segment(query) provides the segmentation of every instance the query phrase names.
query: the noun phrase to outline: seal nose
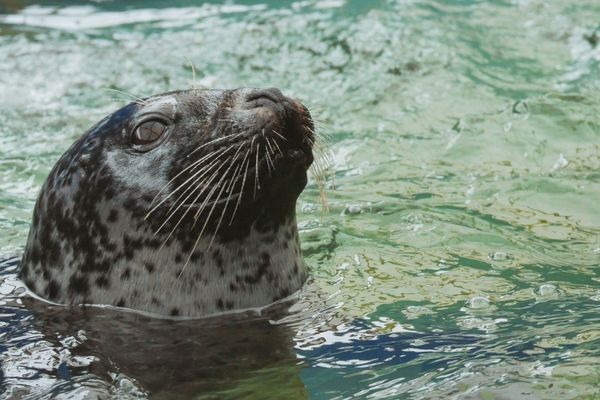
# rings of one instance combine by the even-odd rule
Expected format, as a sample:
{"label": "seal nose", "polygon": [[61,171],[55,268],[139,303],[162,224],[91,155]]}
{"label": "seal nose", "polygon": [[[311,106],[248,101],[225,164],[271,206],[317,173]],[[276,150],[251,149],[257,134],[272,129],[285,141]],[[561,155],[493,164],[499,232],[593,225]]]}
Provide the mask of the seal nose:
{"label": "seal nose", "polygon": [[274,103],[276,105],[283,101],[285,97],[279,89],[275,88],[268,88],[266,89],[257,89],[252,91],[246,95],[246,102],[251,103],[256,106],[266,106],[270,103]]}

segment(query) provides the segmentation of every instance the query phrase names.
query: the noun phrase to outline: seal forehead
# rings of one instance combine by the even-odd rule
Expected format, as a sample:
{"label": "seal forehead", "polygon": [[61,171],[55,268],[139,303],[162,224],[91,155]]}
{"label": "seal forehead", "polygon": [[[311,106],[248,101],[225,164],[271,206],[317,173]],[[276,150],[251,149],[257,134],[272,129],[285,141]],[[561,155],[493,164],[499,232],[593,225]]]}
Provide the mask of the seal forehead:
{"label": "seal forehead", "polygon": [[136,113],[136,117],[141,114],[152,113],[154,112],[164,114],[170,118],[174,118],[178,108],[179,103],[175,96],[171,95],[160,96],[162,97],[150,98],[145,102],[143,107]]}

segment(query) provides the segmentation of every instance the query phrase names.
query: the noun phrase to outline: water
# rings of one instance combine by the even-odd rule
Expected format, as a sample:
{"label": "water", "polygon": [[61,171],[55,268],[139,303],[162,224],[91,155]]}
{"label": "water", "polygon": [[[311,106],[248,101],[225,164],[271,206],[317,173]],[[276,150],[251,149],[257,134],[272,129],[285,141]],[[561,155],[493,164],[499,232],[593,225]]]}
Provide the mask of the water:
{"label": "water", "polygon": [[318,186],[312,181],[298,203],[302,243],[312,278],[288,314],[286,303],[264,313],[196,321],[162,321],[108,309],[67,311],[29,300],[16,276],[15,260],[2,263],[0,279],[0,355],[3,398],[101,398],[112,396],[139,398],[291,398],[554,399],[600,397],[600,105],[600,4],[596,0],[428,1],[336,1],[195,3],[182,0],[165,8],[158,2],[94,2],[82,6],[72,2],[0,2],[0,256],[11,259],[22,253],[37,192],[52,165],[73,140],[97,120],[129,100],[111,87],[141,96],[186,87],[276,86],[307,103],[329,139],[335,172],[327,187],[329,211],[320,211]]}

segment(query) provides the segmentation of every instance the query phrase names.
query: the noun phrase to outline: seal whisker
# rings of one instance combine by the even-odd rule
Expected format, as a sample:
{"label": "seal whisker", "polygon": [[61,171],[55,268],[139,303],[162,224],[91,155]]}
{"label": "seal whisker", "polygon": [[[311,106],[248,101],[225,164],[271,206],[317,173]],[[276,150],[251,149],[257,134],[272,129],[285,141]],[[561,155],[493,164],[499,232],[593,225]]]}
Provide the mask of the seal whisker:
{"label": "seal whisker", "polygon": [[[199,241],[202,236],[214,209],[217,203],[218,202],[214,202],[212,207],[199,234],[189,255],[187,258],[185,263],[180,272],[178,276],[179,277],[181,276],[189,263],[190,260],[196,248]],[[220,193],[219,193],[218,197],[220,197],[220,195],[223,190],[224,186],[223,186]],[[209,249],[211,244],[212,244],[212,240],[207,248],[207,250]],[[215,188],[213,189],[215,189],[219,186],[215,186]]]}
{"label": "seal whisker", "polygon": [[[217,175],[220,169],[225,164],[221,164],[221,166],[211,175],[210,179],[201,186],[199,185],[191,192],[190,197],[196,190],[201,189],[195,198],[192,204],[195,204],[204,191],[209,187],[208,185],[212,182]],[[173,234],[178,227],[187,215],[191,209],[189,206],[180,218],[176,224],[173,228],[169,233],[162,246],[160,247],[162,248]],[[211,191],[203,203],[202,208],[212,194],[212,193]],[[183,201],[180,205],[183,205]],[[169,218],[174,214],[173,213]]]}
{"label": "seal whisker", "polygon": [[[196,174],[204,170],[209,167],[212,163],[221,161],[224,156],[225,158],[227,153],[233,148],[233,144],[232,146],[222,148],[223,151],[210,158],[199,163],[195,162],[193,166],[186,171],[190,174]],[[208,163],[203,162],[207,161]]]}
{"label": "seal whisker", "polygon": [[[235,156],[231,160],[227,169],[217,184],[213,188],[207,196],[202,205],[194,217],[194,222],[193,226],[195,226],[199,216],[208,204],[208,200],[212,199],[212,195],[220,185],[221,189],[217,197],[212,203],[212,206],[201,230],[199,237],[201,237],[205,229],[216,206],[219,202],[222,194],[228,182],[222,183],[226,178],[229,171],[232,168],[239,153],[239,148]],[[230,193],[218,223],[207,249],[211,247],[214,239],[222,221],[223,216],[229,203],[232,194]],[[181,274],[186,267],[193,253],[198,242],[197,240],[180,274]]]}
{"label": "seal whisker", "polygon": [[[189,185],[187,189],[180,195],[172,207],[167,211],[170,213],[165,220],[153,235],[156,236],[168,222],[195,192],[195,191],[201,187],[201,185],[195,185],[211,170],[208,170],[199,177],[194,181],[192,185]],[[168,235],[167,240],[171,235],[174,230],[181,222],[189,210],[189,208],[180,219],[171,233]],[[191,189],[192,189],[189,193],[186,198],[180,201],[180,199]],[[213,173],[213,177],[217,175],[219,168]],[[172,211],[173,207],[179,202],[176,208]],[[213,167],[220,164],[218,164],[215,162]]]}
{"label": "seal whisker", "polygon": [[287,141],[287,138],[286,138],[278,132],[276,130],[272,129],[273,134],[274,133],[278,136],[285,141]]}
{"label": "seal whisker", "polygon": [[[233,166],[235,161],[239,155],[239,151],[242,147],[240,146],[234,157],[233,156],[231,160],[228,167],[223,174],[223,175],[216,185],[215,184],[215,189],[221,185],[224,179],[226,179],[227,175]],[[203,208],[200,208],[197,212],[194,217],[194,220],[197,220],[199,216],[203,210]],[[211,192],[207,197],[209,200],[212,194]],[[218,202],[219,197],[218,196],[215,202],[215,205],[217,201]],[[225,186],[224,184],[222,190],[223,190]],[[225,165],[225,163],[222,164]]]}
{"label": "seal whisker", "polygon": [[138,103],[142,105],[146,105],[147,101],[139,97],[127,92],[120,90],[112,88],[103,88],[103,90],[108,91],[112,91],[116,93],[122,94],[131,98],[132,99],[137,100],[134,102]]}
{"label": "seal whisker", "polygon": [[192,83],[191,87],[194,88],[195,88],[196,80],[196,72],[194,63],[187,57],[186,58],[187,60],[190,65],[192,74]]}
{"label": "seal whisker", "polygon": [[281,155],[283,155],[283,152],[278,144],[276,139],[274,137],[273,139],[273,143]]}
{"label": "seal whisker", "polygon": [[328,178],[331,178],[332,186],[335,177],[332,168],[334,163],[332,154],[325,137],[319,134],[313,129],[309,130],[313,133],[314,139],[310,142],[313,147],[314,159],[312,166],[309,169],[314,178],[319,191],[319,195],[323,211],[329,211],[328,203],[325,188]]}
{"label": "seal whisker", "polygon": [[260,181],[258,176],[259,158],[259,143],[257,143],[256,151],[256,155],[255,172],[254,170],[255,176],[255,181],[253,198],[256,198],[256,193],[257,187],[258,185],[258,190],[260,190]]}
{"label": "seal whisker", "polygon": [[[151,205],[155,202],[159,195],[167,189],[169,185],[185,172],[196,167],[200,164],[207,159],[208,159],[225,152],[229,149],[221,149],[223,150],[218,150],[214,153],[209,154],[196,161],[181,171],[174,177],[167,182],[167,184],[163,186],[155,196],[150,204]],[[158,204],[149,212],[148,212],[144,218],[145,219],[161,205],[180,189],[183,185],[189,181],[189,178],[187,182],[182,183],[179,187],[174,190],[164,199]]]}
{"label": "seal whisker", "polygon": [[[197,185],[198,181],[197,179],[191,186],[193,188],[192,193],[199,189],[201,189],[195,198],[192,203],[196,204],[201,195],[205,192],[208,186],[214,179],[216,175],[226,164],[223,162],[221,162],[219,168],[215,172],[208,180],[207,182],[202,182]],[[211,191],[202,204],[205,204],[209,200],[212,193]],[[228,148],[233,148],[233,144]],[[199,212],[202,210],[202,205],[201,206]],[[220,160],[214,160],[217,162]],[[196,185],[195,187],[192,185]]]}
{"label": "seal whisker", "polygon": [[[214,178],[218,172],[223,166],[225,164],[219,164],[219,159],[214,159],[209,165],[205,166],[200,170],[196,172],[176,189],[177,191],[192,179],[196,178],[180,195],[175,201],[168,211],[170,214],[155,233],[155,236],[176,213],[195,192],[203,187],[206,188]],[[189,207],[182,216],[168,236],[167,240],[185,217],[189,211]],[[220,165],[207,182],[205,176],[218,165]],[[192,203],[195,203],[204,190],[202,190]],[[181,201],[182,197],[189,192],[189,194]],[[174,211],[173,209],[177,205]]]}
{"label": "seal whisker", "polygon": [[[220,227],[224,216],[230,202],[232,194],[230,191],[229,194],[218,221],[217,226],[212,236],[207,249],[210,249],[212,245]],[[235,182],[237,178],[235,175],[233,178],[232,176],[231,182]],[[219,194],[217,202],[218,201],[220,200],[220,194]],[[233,162],[232,160],[232,164],[233,166]]]}
{"label": "seal whisker", "polygon": [[[272,176],[271,167],[270,161],[271,162],[269,155],[267,145],[265,145],[265,157],[267,162],[266,164],[268,169],[269,175],[270,176]],[[263,140],[267,143],[267,139],[264,132],[264,128],[262,131]]]}
{"label": "seal whisker", "polygon": [[[217,176],[220,170],[226,164],[222,163],[220,167],[215,170],[209,179],[201,185],[195,186],[188,197],[179,205],[178,209],[184,204],[186,200],[194,194],[196,190],[200,189],[200,191],[194,199],[192,204],[196,204],[201,195],[206,191],[210,184]],[[192,208],[190,206],[183,214],[179,219],[173,228],[169,233],[163,243],[161,247],[162,248],[177,229],[181,223],[185,218]],[[203,210],[214,191],[218,186],[214,186],[216,187],[208,194],[200,207],[200,211]],[[176,210],[168,217],[171,218],[177,210]]]}
{"label": "seal whisker", "polygon": [[270,141],[268,137],[265,137],[265,140],[269,149],[271,150],[271,155],[274,155],[274,151],[270,143]]}
{"label": "seal whisker", "polygon": [[[186,184],[192,180],[196,179],[195,184],[203,175],[197,176],[205,171],[212,169],[218,163],[219,159],[218,159],[213,160],[208,164],[203,166],[200,170],[196,171],[188,178],[173,190],[163,199],[150,210],[143,219],[146,219],[170,198],[178,192],[182,188],[186,187]],[[171,183],[178,177],[183,173],[190,169],[189,167],[182,171],[169,181]],[[164,186],[155,197],[155,199],[168,187],[169,183],[165,187]],[[174,203],[171,207],[172,208],[177,202],[181,197],[181,195]],[[182,195],[188,190],[186,189]],[[199,164],[195,164],[196,167]]]}
{"label": "seal whisker", "polygon": [[230,180],[229,185],[226,191],[226,193],[231,193],[231,190],[235,183],[236,183],[238,175],[238,173],[243,166],[243,161],[242,163],[238,165],[232,174],[232,177],[234,177]]}
{"label": "seal whisker", "polygon": [[[252,142],[250,146],[249,146],[247,151],[242,161],[241,165],[243,165],[246,161],[247,160],[250,153],[251,153],[252,147]],[[249,163],[249,160],[248,161]]]}
{"label": "seal whisker", "polygon": [[265,157],[267,161],[267,166],[269,174],[269,176],[272,176],[272,171],[271,166],[273,167],[273,171],[275,167],[268,151],[268,149],[266,145],[265,147]]}
{"label": "seal whisker", "polygon": [[[191,190],[192,192],[194,191],[203,184],[202,179],[213,169],[218,165],[220,160],[217,159],[212,161],[212,162],[193,174],[193,175],[184,182],[177,187],[177,191],[181,188],[185,188],[185,189],[173,203],[169,209],[169,213],[173,209],[185,194]],[[194,180],[186,187],[186,183],[191,180],[192,179]],[[181,202],[184,203],[190,197],[188,196]]]}
{"label": "seal whisker", "polygon": [[[238,199],[232,216],[230,220],[229,225],[230,226],[232,222],[240,202],[242,197],[249,165],[250,163],[249,155],[252,149],[252,145],[250,146],[249,146],[243,159],[241,163],[240,162],[240,167],[243,167],[245,164],[245,169],[241,186]],[[237,177],[231,182],[236,182],[238,177]]]}
{"label": "seal whisker", "polygon": [[214,139],[196,148],[186,156],[189,157],[198,151],[205,147],[224,140],[230,139],[234,139],[242,135],[248,133],[245,131],[243,131],[236,134],[231,134],[220,138]]}
{"label": "seal whisker", "polygon": [[[240,203],[243,196],[246,179],[249,166],[250,162],[250,159],[248,158],[245,165],[245,169],[241,186],[238,199],[231,218],[229,222],[230,227],[234,219],[238,208]],[[251,149],[250,147],[247,153],[246,158],[249,153]]]}

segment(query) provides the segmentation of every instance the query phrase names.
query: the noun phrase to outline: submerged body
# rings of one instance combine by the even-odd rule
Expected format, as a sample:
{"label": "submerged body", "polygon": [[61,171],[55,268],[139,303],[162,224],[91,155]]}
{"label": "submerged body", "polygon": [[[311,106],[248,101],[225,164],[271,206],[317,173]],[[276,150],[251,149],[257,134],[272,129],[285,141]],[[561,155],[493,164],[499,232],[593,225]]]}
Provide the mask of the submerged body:
{"label": "submerged body", "polygon": [[55,302],[65,304],[107,304],[174,316],[199,316],[227,310],[264,306],[300,289],[307,275],[301,255],[295,216],[295,203],[307,180],[306,172],[312,161],[313,126],[310,114],[302,105],[284,96],[277,90],[238,89],[229,91],[211,90],[194,90],[165,93],[126,106],[102,120],[80,138],[60,159],[45,182],[35,207],[33,222],[21,266],[20,276],[34,293]]}

